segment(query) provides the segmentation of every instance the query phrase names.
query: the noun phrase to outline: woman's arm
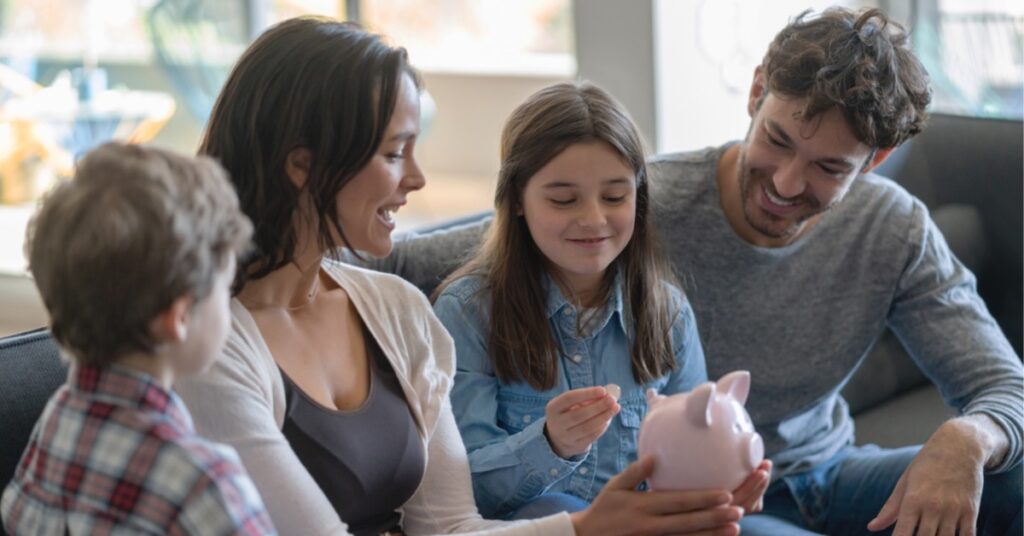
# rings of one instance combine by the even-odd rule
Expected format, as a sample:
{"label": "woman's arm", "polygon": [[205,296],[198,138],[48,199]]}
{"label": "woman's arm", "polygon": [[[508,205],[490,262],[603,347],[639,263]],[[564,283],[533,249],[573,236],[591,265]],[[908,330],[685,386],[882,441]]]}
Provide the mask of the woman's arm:
{"label": "woman's arm", "polygon": [[448,292],[440,297],[434,307],[435,314],[454,339],[457,357],[456,375],[451,396],[451,403],[462,439],[467,449],[476,499],[482,514],[489,516],[502,515],[539,495],[557,481],[571,474],[583,459],[566,460],[555,453],[544,432],[545,419],[539,418],[517,433],[510,433],[497,424],[499,382],[495,375],[486,350],[486,339],[481,321],[487,315],[477,314],[475,301],[467,303]]}
{"label": "woman's arm", "polygon": [[575,535],[569,516],[565,513],[531,521],[509,522],[485,520],[477,512],[471,485],[468,459],[449,404],[445,403],[436,427],[429,443],[427,469],[420,487],[404,508],[403,529],[410,535],[467,533],[500,536],[555,535]]}

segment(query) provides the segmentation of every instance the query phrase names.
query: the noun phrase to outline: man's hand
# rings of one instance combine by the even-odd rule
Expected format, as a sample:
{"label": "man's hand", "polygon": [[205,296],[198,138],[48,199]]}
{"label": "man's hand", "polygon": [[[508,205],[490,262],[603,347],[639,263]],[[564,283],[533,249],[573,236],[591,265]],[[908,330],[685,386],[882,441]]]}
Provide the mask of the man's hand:
{"label": "man's hand", "polygon": [[564,459],[587,452],[591,444],[605,432],[612,418],[619,412],[620,408],[615,397],[609,393],[607,387],[591,387],[571,390],[561,394],[549,401],[545,409],[545,433],[554,452]]}
{"label": "man's hand", "polygon": [[916,532],[917,536],[949,535],[974,536],[983,485],[983,471],[985,467],[994,465],[1005,453],[1007,441],[1003,432],[989,417],[979,415],[958,418],[945,422],[925,444],[898,481],[894,490],[876,518],[866,526],[871,531],[883,530],[896,523],[892,536],[912,536]]}

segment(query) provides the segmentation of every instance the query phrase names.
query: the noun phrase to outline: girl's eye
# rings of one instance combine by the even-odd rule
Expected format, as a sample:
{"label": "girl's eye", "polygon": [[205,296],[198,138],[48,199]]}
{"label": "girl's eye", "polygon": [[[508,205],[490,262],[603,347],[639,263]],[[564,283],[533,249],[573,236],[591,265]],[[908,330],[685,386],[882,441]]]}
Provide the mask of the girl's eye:
{"label": "girl's eye", "polygon": [[624,196],[612,196],[603,198],[608,202],[611,203],[620,203],[624,201],[626,196],[622,195]]}
{"label": "girl's eye", "polygon": [[554,204],[560,206],[567,206],[573,203],[575,199],[564,199],[566,200],[558,199],[551,199],[550,201]]}
{"label": "girl's eye", "polygon": [[386,157],[389,161],[394,162],[399,160],[403,158],[403,155],[400,153],[389,153],[385,155],[387,156]]}

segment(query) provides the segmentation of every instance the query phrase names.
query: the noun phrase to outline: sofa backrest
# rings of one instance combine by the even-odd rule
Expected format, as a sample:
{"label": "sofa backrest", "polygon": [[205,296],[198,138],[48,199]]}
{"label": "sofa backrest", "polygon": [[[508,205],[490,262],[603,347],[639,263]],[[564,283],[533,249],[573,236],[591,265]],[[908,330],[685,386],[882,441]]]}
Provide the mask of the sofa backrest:
{"label": "sofa backrest", "polygon": [[46,328],[0,338],[0,490],[5,487],[12,477],[36,421],[42,412],[48,399],[65,380],[67,375],[67,362],[61,358],[58,346]]}

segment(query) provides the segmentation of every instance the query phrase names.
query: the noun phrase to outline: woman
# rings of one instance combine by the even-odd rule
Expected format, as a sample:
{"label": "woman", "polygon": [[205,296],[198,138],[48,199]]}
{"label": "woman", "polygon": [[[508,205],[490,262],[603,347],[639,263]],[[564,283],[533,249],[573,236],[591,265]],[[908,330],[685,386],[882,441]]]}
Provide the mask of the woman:
{"label": "woman", "polygon": [[701,493],[646,494],[633,491],[651,469],[649,461],[630,467],[588,511],[513,524],[482,520],[474,505],[466,454],[447,400],[455,364],[451,339],[434,316],[424,295],[398,278],[351,267],[325,258],[325,254],[341,247],[383,256],[391,250],[392,216],[425,181],[412,154],[419,129],[418,78],[403,49],[391,47],[354,25],[321,18],[298,18],[274,26],[253,43],[239,59],[215,105],[199,152],[218,158],[232,176],[243,210],[253,220],[255,253],[240,263],[232,308],[232,332],[223,355],[207,375],[178,386],[202,434],[235,446],[258,488],[276,526],[283,534],[392,533],[424,534],[481,531],[509,534],[556,534],[622,532],[634,525],[670,532],[676,515],[699,516],[710,527],[722,527],[740,517],[738,509],[725,507],[729,494]]}

